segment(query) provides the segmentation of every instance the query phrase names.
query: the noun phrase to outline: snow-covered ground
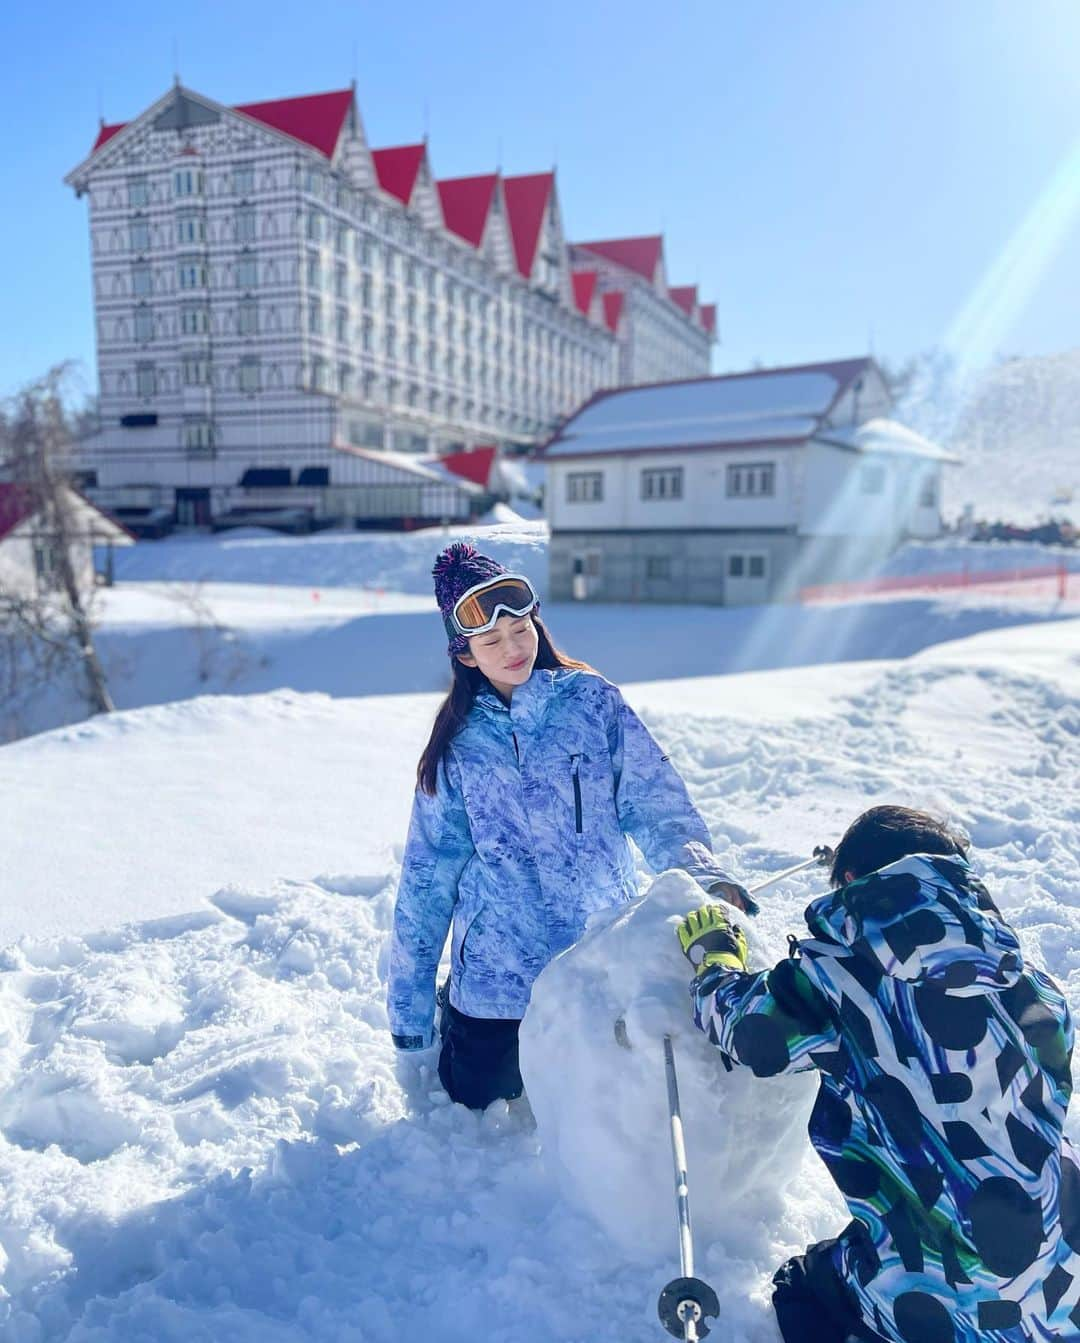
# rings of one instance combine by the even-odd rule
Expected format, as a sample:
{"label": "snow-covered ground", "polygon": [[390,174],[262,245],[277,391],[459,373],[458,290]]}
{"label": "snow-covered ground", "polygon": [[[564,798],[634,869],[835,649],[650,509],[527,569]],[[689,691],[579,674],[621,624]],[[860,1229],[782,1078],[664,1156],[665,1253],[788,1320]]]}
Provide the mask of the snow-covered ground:
{"label": "snow-covered ground", "polygon": [[[283,689],[347,696],[434,692],[447,685],[445,642],[430,591],[430,565],[448,535],[438,530],[411,534],[329,533],[301,539],[269,535],[181,538],[140,544],[117,555],[118,584],[101,593],[101,624],[97,641],[115,703],[125,709],[212,694],[257,694]],[[907,656],[935,642],[1024,621],[1055,619],[1080,609],[1079,574],[1071,578],[1067,603],[1057,602],[1054,579],[1034,586],[980,588],[943,598],[927,592],[890,600],[887,610],[872,600],[831,606],[704,607],[544,604],[543,612],[558,643],[617,681],[638,681]],[[903,575],[958,570],[966,563],[983,571],[1052,562],[1057,554],[1041,548],[906,546],[884,567]],[[0,705],[0,742],[81,720],[86,711],[73,684],[38,686],[28,679],[21,694]],[[543,594],[547,577],[547,532],[543,523],[520,523],[484,531],[482,545],[510,567],[528,572]],[[1080,555],[1066,557],[1080,570]]]}
{"label": "snow-covered ground", "polygon": [[[678,1269],[675,1234],[615,1235],[602,1209],[649,1207],[648,1173],[667,1163],[659,1046],[647,1042],[683,991],[684,975],[657,906],[655,964],[637,941],[625,979],[636,1058],[625,1073],[610,1070],[610,1021],[572,1055],[541,1031],[526,1056],[526,1086],[538,1096],[538,1129],[523,1106],[495,1106],[482,1118],[448,1105],[425,1063],[393,1057],[383,1006],[386,947],[412,773],[438,699],[433,694],[348,698],[344,671],[332,697],[293,688],[141,708],[0,748],[2,886],[0,1007],[0,1334],[6,1343],[128,1343],[136,1339],[278,1343],[399,1340],[658,1340],[655,1294]],[[719,855],[749,882],[801,858],[873,801],[894,800],[945,809],[970,829],[985,874],[1035,962],[1055,973],[1080,1011],[1080,619],[1036,620],[1021,606],[901,602],[884,605],[892,620],[847,631],[861,661],[708,677],[707,659],[735,642],[751,667],[786,638],[807,662],[829,627],[698,624],[697,614],[638,611],[636,627],[572,625],[563,642],[599,661],[607,637],[632,701],[673,754],[711,826]],[[840,1207],[797,1124],[770,1123],[773,1160],[722,1118],[776,1105],[779,1089],[706,1104],[728,1081],[685,1022],[679,1036],[702,1275],[725,1289],[724,1340],[759,1343],[776,1338],[766,1303],[767,1278],[782,1256],[841,1226]],[[755,955],[778,957],[821,878],[807,873],[770,893],[752,933]],[[304,609],[293,634],[328,660],[358,658],[357,642],[325,638]],[[345,627],[372,628],[380,614],[357,614],[343,593]],[[732,1180],[718,1179],[709,1146],[731,1164]],[[433,616],[394,612],[395,632]],[[570,1125],[579,1157],[559,1146]]]}

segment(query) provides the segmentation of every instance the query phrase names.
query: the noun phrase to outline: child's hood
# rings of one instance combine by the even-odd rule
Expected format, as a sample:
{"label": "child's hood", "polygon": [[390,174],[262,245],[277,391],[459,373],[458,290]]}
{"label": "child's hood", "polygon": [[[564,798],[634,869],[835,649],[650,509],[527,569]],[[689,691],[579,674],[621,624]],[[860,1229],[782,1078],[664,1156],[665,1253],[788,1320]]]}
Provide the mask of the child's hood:
{"label": "child's hood", "polygon": [[943,991],[958,995],[1005,990],[1017,982],[1024,968],[1017,937],[1002,918],[987,891],[962,858],[914,854],[851,883],[810,904],[805,917],[815,942],[803,945],[807,954],[836,954],[836,943],[848,950],[841,954],[856,956],[871,973],[917,983],[936,983]]}

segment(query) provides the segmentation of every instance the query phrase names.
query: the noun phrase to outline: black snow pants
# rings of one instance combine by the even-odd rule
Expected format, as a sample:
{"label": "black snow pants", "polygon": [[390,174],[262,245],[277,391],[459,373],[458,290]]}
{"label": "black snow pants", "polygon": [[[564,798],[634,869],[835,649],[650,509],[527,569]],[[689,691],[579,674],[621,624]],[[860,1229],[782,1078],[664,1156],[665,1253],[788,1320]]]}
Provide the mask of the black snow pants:
{"label": "black snow pants", "polygon": [[866,1343],[885,1343],[881,1336],[866,1325],[855,1300],[834,1267],[832,1253],[837,1241],[833,1239],[811,1245],[805,1253],[784,1263],[774,1276],[773,1305],[784,1343],[847,1343],[848,1339]]}
{"label": "black snow pants", "polygon": [[441,1030],[442,1043],[438,1067],[440,1080],[451,1099],[471,1109],[482,1110],[497,1098],[514,1099],[522,1094],[523,1086],[518,1064],[518,1036],[520,1019],[488,1019],[465,1016],[445,1000],[442,1007]]}

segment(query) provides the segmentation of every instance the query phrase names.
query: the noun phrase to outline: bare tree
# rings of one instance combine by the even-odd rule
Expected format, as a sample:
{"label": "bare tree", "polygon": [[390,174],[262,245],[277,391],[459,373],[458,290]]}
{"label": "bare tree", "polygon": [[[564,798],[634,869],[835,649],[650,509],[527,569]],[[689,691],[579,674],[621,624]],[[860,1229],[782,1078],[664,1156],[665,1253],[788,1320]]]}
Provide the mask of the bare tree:
{"label": "bare tree", "polygon": [[39,579],[34,592],[0,590],[0,632],[7,635],[5,679],[13,695],[26,673],[50,683],[66,670],[73,669],[82,681],[83,694],[91,713],[111,712],[114,706],[94,643],[94,587],[86,584],[80,560],[93,541],[77,517],[79,500],[72,488],[70,476],[71,432],[62,397],[70,366],[60,365],[15,395],[0,420],[0,478],[14,485],[23,512],[31,519],[33,547],[39,562]]}

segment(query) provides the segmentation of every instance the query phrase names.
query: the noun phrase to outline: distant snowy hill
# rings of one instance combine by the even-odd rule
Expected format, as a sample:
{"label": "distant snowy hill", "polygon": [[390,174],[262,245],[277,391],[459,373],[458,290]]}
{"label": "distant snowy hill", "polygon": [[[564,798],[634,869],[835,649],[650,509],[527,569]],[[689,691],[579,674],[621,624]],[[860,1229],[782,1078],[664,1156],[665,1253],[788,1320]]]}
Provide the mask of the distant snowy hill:
{"label": "distant snowy hill", "polygon": [[972,504],[977,518],[1026,522],[1051,516],[1080,522],[1080,349],[1048,356],[1010,359],[968,379],[960,378],[944,356],[924,360],[908,394],[901,400],[897,417],[964,458],[964,466],[945,472],[945,516],[957,517],[968,503]]}

